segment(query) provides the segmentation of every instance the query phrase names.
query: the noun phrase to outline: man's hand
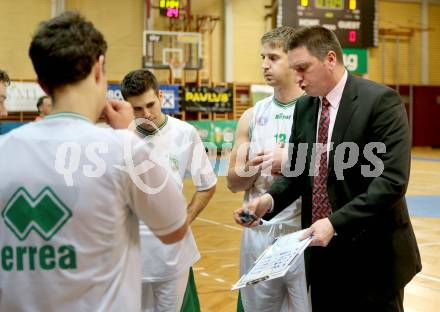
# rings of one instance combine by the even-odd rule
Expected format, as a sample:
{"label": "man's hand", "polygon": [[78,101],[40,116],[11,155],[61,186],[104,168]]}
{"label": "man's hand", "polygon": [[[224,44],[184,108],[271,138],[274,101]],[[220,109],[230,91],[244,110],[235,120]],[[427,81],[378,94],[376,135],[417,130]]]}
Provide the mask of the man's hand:
{"label": "man's hand", "polygon": [[263,164],[267,163],[267,162],[271,157],[270,155],[266,155],[264,152],[260,152],[253,157],[253,158],[248,160],[245,164],[245,172],[247,172],[250,170],[252,170],[259,174],[260,174],[262,169],[263,169]]}
{"label": "man's hand", "polygon": [[282,172],[282,168],[284,164],[283,161],[287,160],[287,151],[284,147],[284,143],[279,143],[272,152],[272,163],[271,174],[275,176],[281,174]]}
{"label": "man's hand", "polygon": [[314,223],[308,228],[300,239],[300,241],[313,235],[313,239],[310,246],[317,246],[326,247],[335,234],[335,231],[331,223],[328,218],[324,218],[319,220]]}
{"label": "man's hand", "polygon": [[266,149],[258,154],[260,160],[263,160],[260,166],[261,167],[262,175],[266,176],[270,175],[275,176],[279,176],[282,172],[282,167],[284,163],[287,158],[287,151],[284,147],[284,143],[278,143],[274,149]]}
{"label": "man's hand", "polygon": [[[240,208],[234,211],[233,216],[236,223],[242,226],[249,227],[254,227],[260,224],[261,217],[265,215],[268,210],[272,207],[272,200],[270,194],[266,194],[254,199],[247,204],[245,204]],[[246,223],[243,222],[240,217],[245,211],[251,215],[255,215],[256,219]]]}
{"label": "man's hand", "polygon": [[105,108],[104,113],[107,121],[112,128],[117,129],[123,129],[128,128],[131,122],[133,122],[134,118],[133,108],[132,108],[131,104],[125,101],[115,100],[109,100]]}

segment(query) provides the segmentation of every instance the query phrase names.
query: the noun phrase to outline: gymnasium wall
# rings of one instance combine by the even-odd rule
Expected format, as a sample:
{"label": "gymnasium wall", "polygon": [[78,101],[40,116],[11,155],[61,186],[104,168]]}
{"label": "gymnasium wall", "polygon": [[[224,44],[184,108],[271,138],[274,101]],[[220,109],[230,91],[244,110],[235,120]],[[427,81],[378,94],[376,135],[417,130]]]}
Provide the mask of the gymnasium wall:
{"label": "gymnasium wall", "polygon": [[233,80],[237,82],[255,82],[264,83],[261,67],[260,44],[260,40],[263,34],[267,31],[264,21],[264,15],[268,12],[264,8],[264,4],[270,4],[271,1],[265,0],[254,0],[251,6],[247,0],[232,0],[233,30]]}
{"label": "gymnasium wall", "polygon": [[31,62],[28,56],[28,50],[32,34],[39,22],[51,15],[51,0],[22,0],[18,1],[2,0],[0,2],[0,68],[7,70],[11,77],[15,79],[36,79]]}
{"label": "gymnasium wall", "polygon": [[429,10],[429,25],[432,30],[429,34],[429,68],[430,66],[429,75],[429,83],[433,85],[440,85],[440,23],[440,5],[430,5]]}
{"label": "gymnasium wall", "polygon": [[[396,44],[395,38],[386,38],[384,46],[379,36],[379,48],[369,48],[369,79],[388,84],[407,84],[411,82],[416,84],[420,84],[420,51],[418,47],[420,46],[420,33],[415,33],[414,37],[409,41],[405,38],[401,38],[400,43]],[[379,28],[395,28],[404,26],[411,27],[420,27],[420,5],[411,3],[402,3],[379,1]],[[385,58],[384,67],[382,67],[382,49],[385,49]],[[399,81],[395,81],[396,73],[399,73]],[[384,74],[384,81],[381,79]]]}
{"label": "gymnasium wall", "polygon": [[65,0],[65,10],[77,10],[91,20],[95,25],[104,35],[108,44],[108,48],[106,64],[107,74],[107,79],[120,81],[128,71],[141,67],[143,21],[144,17],[144,6],[143,1],[137,0],[126,0],[122,1],[114,0]]}
{"label": "gymnasium wall", "polygon": [[[93,22],[104,34],[109,44],[107,59],[107,74],[109,80],[120,80],[125,73],[141,65],[142,39],[144,12],[144,0],[65,0],[65,8],[78,10]],[[49,18],[51,13],[51,0],[1,0],[0,5],[0,67],[6,69],[14,79],[34,80],[35,76],[27,53],[31,36],[39,21]],[[249,0],[232,0],[233,41],[233,77],[235,82],[262,82],[259,39],[269,28],[263,17],[268,13],[263,6],[269,4],[270,0],[253,0],[251,6]],[[399,84],[420,83],[420,33],[416,33],[410,45],[406,40],[400,40],[399,63],[396,62],[396,40],[387,40],[384,47],[373,48],[369,49],[369,78],[381,82],[384,75],[384,83],[394,84],[397,71],[399,75]],[[224,1],[205,0],[203,1],[192,1],[192,14],[207,14],[220,16],[222,20],[216,27],[213,33],[213,81],[224,81]],[[379,27],[420,27],[420,5],[412,3],[399,3],[391,1],[379,0]],[[440,71],[436,70],[440,65],[440,5],[430,4],[429,9],[429,21],[431,30],[429,34],[429,84],[440,85]],[[385,64],[382,69],[381,59],[383,48],[385,48]]]}

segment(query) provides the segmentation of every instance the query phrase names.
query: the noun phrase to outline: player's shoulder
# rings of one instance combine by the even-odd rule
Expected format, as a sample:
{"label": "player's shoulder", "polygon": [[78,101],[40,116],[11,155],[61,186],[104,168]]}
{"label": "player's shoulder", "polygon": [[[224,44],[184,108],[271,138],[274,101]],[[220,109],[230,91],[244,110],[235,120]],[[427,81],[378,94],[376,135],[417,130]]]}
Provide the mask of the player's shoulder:
{"label": "player's shoulder", "polygon": [[247,128],[251,125],[254,117],[255,106],[247,109],[246,109],[240,117],[238,121],[237,127],[240,128],[246,127]]}
{"label": "player's shoulder", "polygon": [[135,132],[129,129],[114,129],[108,126],[100,126],[92,125],[87,132],[87,137],[82,138],[82,141],[87,142],[96,141],[101,143],[107,145],[109,151],[125,149],[134,147],[140,144],[142,140]]}
{"label": "player's shoulder", "polygon": [[257,110],[258,109],[262,107],[266,107],[269,106],[273,103],[274,97],[275,96],[271,95],[259,100],[258,100],[254,106]]}
{"label": "player's shoulder", "polygon": [[197,133],[196,127],[187,122],[176,118],[171,116],[167,116],[167,123],[168,121],[170,127],[174,130],[178,130],[181,134],[182,133],[188,134]]}
{"label": "player's shoulder", "polygon": [[21,137],[25,138],[29,136],[30,134],[34,133],[35,126],[38,123],[34,122],[30,122],[30,123],[25,124],[16,128],[12,130],[7,133],[0,136],[0,139],[3,138],[3,141],[10,138],[11,137]]}
{"label": "player's shoulder", "polygon": [[391,93],[397,94],[397,92],[393,89],[383,84],[367,79],[354,76],[349,76],[347,83],[353,84],[357,86],[357,91],[361,97],[362,95],[367,96],[380,96],[384,94]]}

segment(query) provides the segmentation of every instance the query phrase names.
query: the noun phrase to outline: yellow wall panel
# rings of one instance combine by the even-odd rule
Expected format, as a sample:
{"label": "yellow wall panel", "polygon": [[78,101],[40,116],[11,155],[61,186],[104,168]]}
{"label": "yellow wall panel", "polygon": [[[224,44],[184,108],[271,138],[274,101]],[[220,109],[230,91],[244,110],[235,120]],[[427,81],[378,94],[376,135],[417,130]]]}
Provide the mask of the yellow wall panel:
{"label": "yellow wall panel", "polygon": [[[396,36],[385,36],[385,43],[381,39],[379,35],[379,48],[370,48],[369,59],[369,79],[388,84],[407,84],[409,83],[420,84],[420,33],[416,31],[414,35],[409,41],[409,37],[401,36],[398,43]],[[379,27],[388,29],[403,30],[407,27],[416,28],[420,28],[420,5],[412,3],[400,3],[384,1],[379,1]],[[382,65],[382,55],[383,51],[385,61]]]}
{"label": "yellow wall panel", "polygon": [[120,81],[128,71],[139,68],[142,63],[142,41],[144,10],[144,2],[140,0],[96,0],[92,1],[86,0],[65,0],[65,10],[77,10],[87,18],[92,21],[97,28],[103,33],[108,44],[107,60],[106,65],[107,75],[107,79],[116,81]]}
{"label": "yellow wall panel", "polygon": [[207,15],[218,16],[220,17],[220,21],[216,23],[216,25],[212,34],[212,78],[214,82],[224,82],[224,16],[223,1],[213,0],[206,0],[202,1],[192,1],[192,15]]}
{"label": "yellow wall panel", "polygon": [[[65,0],[65,8],[78,10],[95,24],[103,33],[109,45],[107,57],[107,75],[109,80],[120,80],[130,70],[141,67],[144,0]],[[39,22],[50,17],[51,11],[51,0],[1,0],[0,5],[0,67],[6,69],[14,79],[34,79],[35,75],[27,53],[32,34]],[[271,2],[267,0],[233,0],[232,5],[233,37],[233,80],[237,82],[264,82],[261,72],[260,47],[260,38],[268,30],[268,23],[263,20],[267,11],[263,7]],[[394,85],[397,76],[399,84],[420,83],[420,33],[417,31],[409,44],[407,38],[401,38],[398,50],[395,37],[387,37],[384,44],[379,39],[379,47],[369,49],[369,79]],[[212,35],[213,49],[213,81],[224,81],[224,1],[206,0],[207,1],[192,1],[192,14],[220,16],[221,20],[217,25]],[[379,0],[379,27],[383,28],[402,29],[406,27],[420,28],[421,4]],[[429,26],[432,30],[429,34],[429,84],[440,84],[440,72],[435,69],[440,67],[440,5],[430,4],[429,9]],[[156,30],[166,30],[168,25],[164,22],[160,22],[155,9],[155,26],[162,25]],[[382,50],[385,54],[385,62],[382,67]],[[168,73],[162,72],[166,79]]]}
{"label": "yellow wall panel", "polygon": [[7,70],[12,79],[27,79],[31,80],[35,79],[35,75],[31,61],[28,55],[28,51],[32,35],[40,21],[49,18],[51,13],[51,0],[23,0],[19,1],[5,0],[0,0],[0,68]]}
{"label": "yellow wall panel", "polygon": [[429,5],[429,28],[433,29],[429,33],[429,83],[431,84],[440,85],[440,23],[440,5]]}
{"label": "yellow wall panel", "polygon": [[265,27],[264,16],[267,12],[264,10],[264,6],[270,1],[260,0],[249,1],[247,0],[233,0],[233,63],[234,61],[233,78],[235,82],[264,82],[262,74],[260,52],[260,40],[262,36],[266,31]]}

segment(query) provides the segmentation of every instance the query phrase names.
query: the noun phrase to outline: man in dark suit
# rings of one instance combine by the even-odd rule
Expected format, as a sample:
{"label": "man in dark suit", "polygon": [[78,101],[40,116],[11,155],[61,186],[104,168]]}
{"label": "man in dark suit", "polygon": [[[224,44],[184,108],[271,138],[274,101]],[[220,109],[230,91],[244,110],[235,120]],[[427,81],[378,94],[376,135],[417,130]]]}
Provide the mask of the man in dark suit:
{"label": "man in dark suit", "polygon": [[342,49],[334,33],[320,26],[300,29],[292,35],[286,45],[290,66],[295,70],[298,83],[309,95],[297,103],[290,142],[291,158],[281,177],[272,185],[268,192],[234,213],[235,221],[245,226],[255,226],[259,220],[244,225],[239,217],[245,208],[258,217],[270,219],[299,197],[303,197],[302,226],[307,229],[304,238],[313,234],[312,246],[306,256],[309,282],[311,286],[313,311],[403,311],[403,288],[421,268],[420,256],[404,198],[408,183],[410,167],[410,135],[406,114],[399,95],[390,88],[348,74],[343,65]]}

